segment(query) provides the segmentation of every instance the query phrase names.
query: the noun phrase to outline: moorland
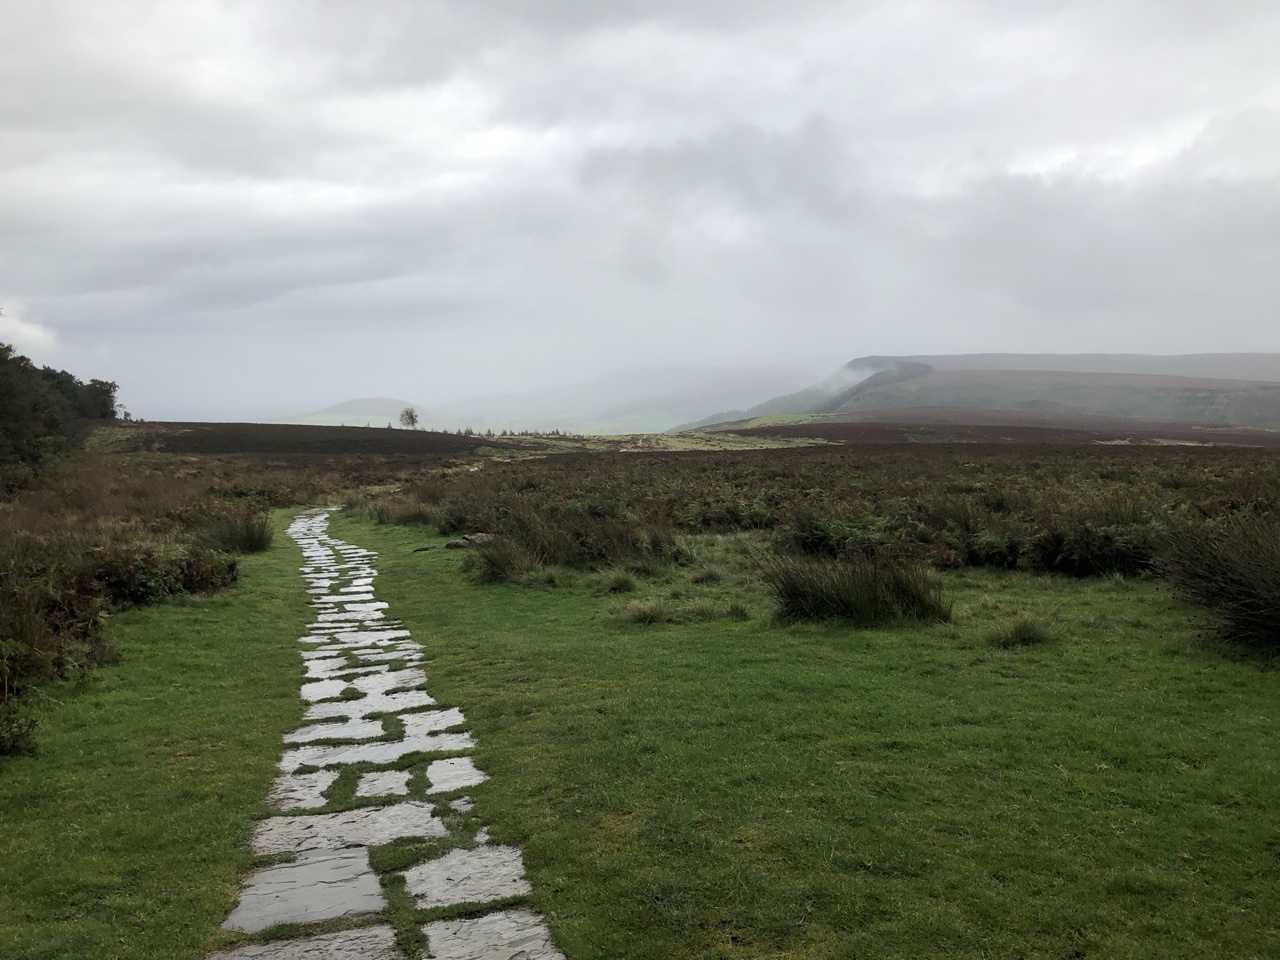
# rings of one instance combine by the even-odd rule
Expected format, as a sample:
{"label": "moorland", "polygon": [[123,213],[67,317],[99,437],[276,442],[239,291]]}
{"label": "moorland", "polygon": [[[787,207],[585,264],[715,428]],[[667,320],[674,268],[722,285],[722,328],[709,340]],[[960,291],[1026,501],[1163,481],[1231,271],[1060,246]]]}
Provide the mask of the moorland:
{"label": "moorland", "polygon": [[[874,436],[806,436],[804,426],[665,438],[477,437],[383,429],[107,422],[23,474],[0,511],[4,645],[0,940],[5,957],[198,957],[230,936],[217,930],[253,860],[246,842],[273,775],[282,735],[301,718],[295,642],[308,620],[295,546],[277,534],[300,505],[342,505],[335,532],[380,554],[379,594],[427,646],[434,696],[470,716],[489,781],[474,791],[497,840],[521,845],[538,907],[567,957],[1266,957],[1280,950],[1276,657],[1280,604],[1280,470],[1272,447],[1054,431],[1010,438],[1007,426],[878,426]],[[433,855],[428,843],[378,847],[374,866],[387,873]],[[414,948],[418,914],[389,888],[400,943]],[[441,550],[449,536],[484,531],[496,538],[480,550]]]}

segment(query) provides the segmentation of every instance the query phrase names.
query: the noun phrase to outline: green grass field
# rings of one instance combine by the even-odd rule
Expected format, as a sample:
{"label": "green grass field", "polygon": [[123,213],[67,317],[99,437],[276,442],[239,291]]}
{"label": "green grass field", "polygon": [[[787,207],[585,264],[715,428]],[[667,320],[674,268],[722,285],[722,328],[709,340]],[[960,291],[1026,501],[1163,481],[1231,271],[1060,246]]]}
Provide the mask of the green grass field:
{"label": "green grass field", "polygon": [[109,629],[121,648],[121,663],[100,669],[83,687],[50,688],[41,711],[40,755],[0,761],[0,956],[8,960],[182,960],[203,957],[238,892],[241,875],[253,862],[248,846],[252,818],[266,814],[265,796],[279,758],[283,733],[295,727],[303,709],[297,693],[302,671],[296,641],[308,619],[294,544],[279,535],[270,553],[241,558],[241,585],[211,598],[187,598],[118,615]]}
{"label": "green grass field", "polygon": [[[710,957],[1271,957],[1280,955],[1280,739],[1276,738],[1276,672],[1200,644],[1198,616],[1150,580],[1076,580],[965,570],[944,576],[955,606],[952,624],[857,631],[834,625],[779,626],[770,616],[768,601],[714,541],[703,541],[704,563],[675,569],[620,597],[600,593],[608,577],[559,575],[560,588],[472,585],[453,550],[411,554],[413,546],[441,542],[417,530],[336,520],[334,535],[382,551],[378,593],[428,647],[432,695],[466,711],[479,742],[478,761],[493,777],[473,794],[496,839],[523,846],[534,894],[569,960]],[[657,597],[674,613],[745,602],[752,618],[641,625],[631,621],[628,604]],[[1018,643],[1018,615],[1039,627]],[[722,576],[690,582],[709,562]]]}

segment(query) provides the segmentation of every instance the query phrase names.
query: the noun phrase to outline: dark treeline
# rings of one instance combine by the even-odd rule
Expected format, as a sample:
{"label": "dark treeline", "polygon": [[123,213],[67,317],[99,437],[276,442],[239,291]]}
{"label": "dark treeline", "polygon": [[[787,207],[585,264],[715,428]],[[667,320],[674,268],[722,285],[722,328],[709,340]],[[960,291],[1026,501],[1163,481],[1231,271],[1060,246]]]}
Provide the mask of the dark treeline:
{"label": "dark treeline", "polygon": [[29,478],[31,469],[50,457],[63,452],[83,421],[113,419],[117,416],[117,383],[96,379],[83,382],[67,371],[37,366],[6,344],[0,344],[0,494],[11,492]]}

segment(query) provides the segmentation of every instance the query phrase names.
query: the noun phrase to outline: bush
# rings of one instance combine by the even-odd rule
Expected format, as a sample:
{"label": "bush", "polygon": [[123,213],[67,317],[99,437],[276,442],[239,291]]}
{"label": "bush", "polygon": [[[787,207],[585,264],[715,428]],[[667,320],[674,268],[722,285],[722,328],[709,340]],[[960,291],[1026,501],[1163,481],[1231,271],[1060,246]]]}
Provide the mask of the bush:
{"label": "bush", "polygon": [[802,621],[841,620],[863,628],[905,619],[935,622],[950,620],[951,608],[940,587],[924,566],[860,558],[843,561],[779,556],[757,561],[761,577],[774,594],[778,615],[782,620]]}
{"label": "bush", "polygon": [[1164,577],[1184,597],[1215,612],[1223,639],[1272,648],[1280,648],[1280,516],[1249,513],[1234,514],[1215,521],[1179,524],[1166,533],[1157,567]]}

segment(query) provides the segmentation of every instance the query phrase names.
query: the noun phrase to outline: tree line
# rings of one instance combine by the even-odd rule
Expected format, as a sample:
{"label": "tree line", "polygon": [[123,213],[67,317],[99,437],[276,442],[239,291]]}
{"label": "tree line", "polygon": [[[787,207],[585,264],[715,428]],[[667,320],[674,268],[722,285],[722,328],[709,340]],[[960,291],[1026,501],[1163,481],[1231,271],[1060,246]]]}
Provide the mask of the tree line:
{"label": "tree line", "polygon": [[10,345],[0,343],[0,465],[25,465],[33,467],[64,450],[84,421],[115,419],[120,412],[116,397],[118,387],[115,382],[93,379],[83,382],[69,372],[46,366],[38,367]]}

